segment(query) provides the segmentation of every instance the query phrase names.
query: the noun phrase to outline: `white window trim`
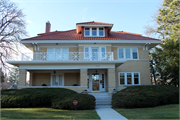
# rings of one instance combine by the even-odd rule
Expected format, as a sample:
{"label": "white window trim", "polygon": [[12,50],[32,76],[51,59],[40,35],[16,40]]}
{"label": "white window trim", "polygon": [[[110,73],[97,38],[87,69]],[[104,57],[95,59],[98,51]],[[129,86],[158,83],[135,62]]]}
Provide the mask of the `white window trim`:
{"label": "white window trim", "polygon": [[[99,36],[99,27],[84,27],[84,37],[105,37],[105,28],[104,27],[100,27],[103,28],[103,33],[104,35],[103,36]],[[97,28],[96,32],[97,30],[97,36],[92,36],[92,28]],[[85,28],[89,28],[90,30],[90,35],[89,36],[85,35]]]}
{"label": "white window trim", "polygon": [[[101,57],[98,57],[98,61],[99,60],[103,59],[102,56],[101,52],[102,54],[101,48],[105,48],[105,56],[104,60],[106,57],[106,46],[101,47],[91,46],[88,47],[84,46],[84,59],[90,59],[91,60],[92,55],[91,57],[92,53],[92,48],[98,48],[98,54],[100,55],[97,55]],[[89,58],[85,57],[85,48],[88,48],[89,50]]]}
{"label": "white window trim", "polygon": [[[58,75],[62,75],[62,85],[56,85],[59,86],[64,86],[64,73],[55,73],[57,74],[51,73],[51,83],[50,81],[51,84],[49,85],[53,86],[57,86],[52,84],[53,80],[53,75],[56,75],[56,80]],[[56,70],[56,72],[57,72],[57,71]]]}
{"label": "white window trim", "polygon": [[[121,59],[126,60],[124,59],[129,60],[139,60],[139,57],[138,48],[120,48],[120,46],[117,50],[117,55],[118,53],[117,57],[118,55],[118,60],[123,60]],[[132,52],[133,54],[132,49],[137,49],[137,59],[133,59],[133,57]],[[123,49],[123,54],[124,54],[123,58],[119,58],[119,49]],[[124,50],[129,49],[130,49],[130,58],[126,58],[126,51]]]}
{"label": "white window trim", "polygon": [[[141,83],[140,78],[140,72],[118,72],[118,78],[119,86],[130,86],[137,85],[141,85],[140,81]],[[138,81],[139,79],[139,84],[134,84],[134,73],[138,73],[139,76]],[[125,84],[121,85],[120,82],[120,73],[124,73]],[[132,77],[131,76],[132,84],[127,84],[127,73],[131,73],[131,75]]]}

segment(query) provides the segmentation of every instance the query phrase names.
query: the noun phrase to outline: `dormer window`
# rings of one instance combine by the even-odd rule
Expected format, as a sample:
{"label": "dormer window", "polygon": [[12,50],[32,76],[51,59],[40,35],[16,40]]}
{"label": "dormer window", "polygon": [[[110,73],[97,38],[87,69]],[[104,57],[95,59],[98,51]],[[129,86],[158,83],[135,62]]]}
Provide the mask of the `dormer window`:
{"label": "dormer window", "polygon": [[93,27],[85,27],[84,32],[84,36],[87,37],[104,37],[105,36],[104,29],[105,28]]}
{"label": "dormer window", "polygon": [[85,28],[85,36],[90,36],[90,28]]}
{"label": "dormer window", "polygon": [[99,36],[104,36],[104,28],[99,28]]}
{"label": "dormer window", "polygon": [[92,36],[97,36],[97,28],[92,28]]}

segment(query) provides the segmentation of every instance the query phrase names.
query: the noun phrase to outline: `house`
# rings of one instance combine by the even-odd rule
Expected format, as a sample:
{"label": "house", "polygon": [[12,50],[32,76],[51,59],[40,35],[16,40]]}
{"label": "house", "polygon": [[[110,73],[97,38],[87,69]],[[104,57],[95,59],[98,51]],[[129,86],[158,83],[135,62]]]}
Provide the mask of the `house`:
{"label": "house", "polygon": [[40,87],[59,87],[71,89],[80,92],[86,90],[90,92],[94,91],[107,92],[111,93],[115,87],[118,91],[128,86],[139,85],[150,85],[151,83],[150,79],[149,58],[149,52],[148,50],[160,43],[160,40],[142,36],[143,35],[139,34],[121,31],[112,31],[113,24],[109,23],[97,22],[94,21],[90,22],[76,23],[76,29],[65,31],[58,31],[50,32],[51,24],[47,21],[46,26],[45,33],[39,34],[35,37],[28,38],[21,41],[24,45],[32,51],[32,53],[22,53],[22,59],[19,61],[7,61],[11,64],[19,67],[19,88],[26,88],[26,75],[27,71],[30,72],[30,83],[28,87],[35,88]]}

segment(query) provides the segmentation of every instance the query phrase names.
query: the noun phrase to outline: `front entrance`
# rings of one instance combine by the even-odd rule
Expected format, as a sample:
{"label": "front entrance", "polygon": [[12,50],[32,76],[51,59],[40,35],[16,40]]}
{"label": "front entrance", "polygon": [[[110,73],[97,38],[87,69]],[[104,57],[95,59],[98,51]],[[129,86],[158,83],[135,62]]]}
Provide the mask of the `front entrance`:
{"label": "front entrance", "polygon": [[89,74],[87,75],[87,79],[88,83],[87,82],[88,86],[88,90],[89,92],[96,91],[105,91],[105,72],[99,71],[101,72],[94,72],[93,71],[89,72]]}

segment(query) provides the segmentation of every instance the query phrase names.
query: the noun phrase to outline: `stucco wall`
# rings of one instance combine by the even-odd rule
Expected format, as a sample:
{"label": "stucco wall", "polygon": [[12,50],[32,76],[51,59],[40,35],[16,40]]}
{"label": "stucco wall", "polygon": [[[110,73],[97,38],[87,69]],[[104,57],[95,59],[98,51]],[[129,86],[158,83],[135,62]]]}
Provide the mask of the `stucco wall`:
{"label": "stucco wall", "polygon": [[72,85],[77,84],[79,87],[79,73],[64,73],[64,86],[74,86]]}
{"label": "stucco wall", "polygon": [[132,61],[128,61],[123,64],[116,69],[116,77],[117,75],[116,79],[116,83],[118,83],[117,85],[119,85],[118,77],[118,72],[140,72],[140,81],[141,85],[149,85],[151,84],[150,79],[150,74],[149,65],[149,61],[136,61],[130,60]]}
{"label": "stucco wall", "polygon": [[42,84],[47,84],[45,85],[50,86],[50,73],[34,73],[33,76],[32,85],[35,86],[42,86]]}

